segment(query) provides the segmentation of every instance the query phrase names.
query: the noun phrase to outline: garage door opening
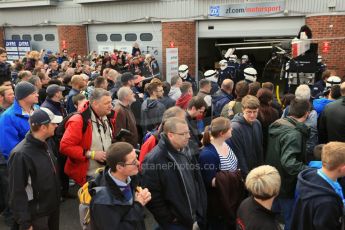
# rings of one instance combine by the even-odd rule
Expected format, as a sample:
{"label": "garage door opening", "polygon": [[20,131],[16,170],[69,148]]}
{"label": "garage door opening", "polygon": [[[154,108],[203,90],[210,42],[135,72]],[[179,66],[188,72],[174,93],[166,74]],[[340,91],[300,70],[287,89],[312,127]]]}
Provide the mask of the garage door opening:
{"label": "garage door opening", "polygon": [[269,81],[275,84],[280,84],[283,88],[284,84],[280,81],[282,65],[284,61],[282,56],[278,55],[277,59],[272,57],[277,50],[276,46],[282,47],[281,42],[285,45],[294,37],[262,37],[240,38],[199,38],[198,45],[199,50],[198,63],[200,72],[204,72],[209,69],[214,69],[218,67],[219,61],[223,59],[226,52],[229,48],[235,48],[234,54],[238,56],[239,62],[242,55],[248,55],[250,61],[258,73],[258,82],[264,82]]}

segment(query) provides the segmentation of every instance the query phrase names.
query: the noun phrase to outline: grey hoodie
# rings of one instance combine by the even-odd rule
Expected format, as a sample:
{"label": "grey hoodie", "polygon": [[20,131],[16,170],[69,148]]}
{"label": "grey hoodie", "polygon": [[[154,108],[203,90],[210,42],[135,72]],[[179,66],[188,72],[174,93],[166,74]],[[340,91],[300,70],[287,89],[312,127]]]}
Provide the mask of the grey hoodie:
{"label": "grey hoodie", "polygon": [[163,114],[166,109],[164,105],[160,102],[157,100],[153,100],[149,98],[145,100],[141,106],[141,123],[143,130],[144,135],[147,131],[151,131],[154,129],[161,123]]}

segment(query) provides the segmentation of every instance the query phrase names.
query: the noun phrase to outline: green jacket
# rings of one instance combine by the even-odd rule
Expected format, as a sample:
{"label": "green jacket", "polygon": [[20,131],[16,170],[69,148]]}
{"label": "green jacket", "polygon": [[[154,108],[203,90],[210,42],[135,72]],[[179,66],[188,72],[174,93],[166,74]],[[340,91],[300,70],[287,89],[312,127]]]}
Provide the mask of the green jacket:
{"label": "green jacket", "polygon": [[269,130],[268,144],[266,156],[266,163],[277,168],[281,177],[281,187],[279,196],[283,198],[294,198],[295,189],[297,181],[297,177],[300,172],[308,167],[306,165],[306,141],[309,135],[309,128],[302,123],[297,121],[290,117],[287,117],[276,121],[270,125]]}

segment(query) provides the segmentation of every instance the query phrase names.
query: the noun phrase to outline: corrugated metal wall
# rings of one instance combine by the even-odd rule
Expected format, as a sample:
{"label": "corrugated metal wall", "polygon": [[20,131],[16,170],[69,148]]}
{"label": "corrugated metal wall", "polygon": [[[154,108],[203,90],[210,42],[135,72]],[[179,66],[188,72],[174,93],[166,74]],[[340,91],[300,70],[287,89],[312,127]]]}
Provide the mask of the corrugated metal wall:
{"label": "corrugated metal wall", "polygon": [[[92,4],[76,4],[71,1],[60,2],[58,6],[54,7],[42,7],[15,9],[0,9],[0,25],[6,24],[12,26],[34,26],[42,24],[45,20],[49,20],[51,25],[68,24],[81,24],[85,23],[89,24],[88,20],[92,19],[94,23],[113,23],[126,22],[136,20],[144,21],[146,17],[150,17],[155,21],[159,21],[173,19],[204,19],[207,17],[210,5],[231,4],[231,3],[266,2],[270,0],[257,0],[253,1],[233,0],[156,0],[149,1],[144,0],[140,1],[116,2],[111,2]],[[328,0],[286,0],[286,7],[289,12],[288,16],[304,15],[314,13],[325,13],[334,11],[345,12],[345,0],[336,0],[336,8],[330,10],[327,4]]]}

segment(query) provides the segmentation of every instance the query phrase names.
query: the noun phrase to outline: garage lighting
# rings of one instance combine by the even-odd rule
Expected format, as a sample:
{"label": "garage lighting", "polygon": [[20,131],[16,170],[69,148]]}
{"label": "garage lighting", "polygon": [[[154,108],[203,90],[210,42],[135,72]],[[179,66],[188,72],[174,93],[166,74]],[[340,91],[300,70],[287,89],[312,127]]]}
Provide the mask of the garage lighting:
{"label": "garage lighting", "polygon": [[245,50],[260,49],[271,49],[274,47],[272,46],[258,46],[256,47],[239,47],[234,49],[237,50]]}
{"label": "garage lighting", "polygon": [[264,41],[260,42],[250,42],[234,43],[227,43],[219,44],[215,44],[216,47],[221,46],[231,46],[246,45],[264,44],[279,43],[281,42],[279,41]]}

